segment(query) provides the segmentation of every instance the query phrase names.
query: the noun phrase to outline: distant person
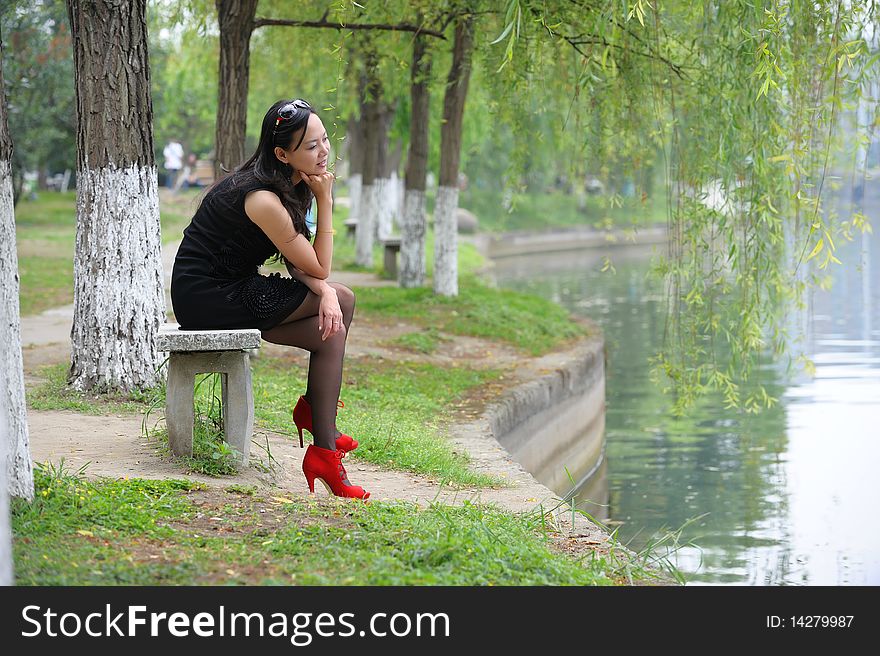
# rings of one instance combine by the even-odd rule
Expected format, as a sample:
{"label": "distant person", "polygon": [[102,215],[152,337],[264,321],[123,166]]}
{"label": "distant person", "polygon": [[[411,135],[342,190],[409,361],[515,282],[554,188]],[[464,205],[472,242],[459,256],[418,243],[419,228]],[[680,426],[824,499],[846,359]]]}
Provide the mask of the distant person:
{"label": "distant person", "polygon": [[184,150],[181,144],[173,138],[165,147],[163,151],[164,161],[164,168],[166,172],[166,187],[174,190],[177,177],[182,167],[184,154]]}
{"label": "distant person", "polygon": [[195,153],[190,153],[187,159],[187,163],[184,167],[178,187],[182,186],[186,188],[200,188],[205,186],[198,177],[197,172],[198,159]]}
{"label": "distant person", "polygon": [[[310,491],[314,491],[314,479],[320,479],[334,495],[366,499],[370,494],[349,481],[341,459],[359,443],[336,429],[335,423],[341,385],[346,341],[355,306],[355,294],[343,284],[328,282],[333,255],[332,194],[334,175],[327,170],[330,151],[329,137],[317,113],[307,102],[299,99],[278,101],[264,115],[257,151],[242,165],[212,185],[205,194],[181,242],[173,268],[171,290],[173,310],[182,330],[258,328],[266,341],[300,348],[310,352],[307,388],[292,411],[301,442],[303,428],[314,437],[301,463]],[[260,274],[257,268],[273,255],[282,258],[292,278]],[[307,216],[315,199],[317,207],[313,242]]]}

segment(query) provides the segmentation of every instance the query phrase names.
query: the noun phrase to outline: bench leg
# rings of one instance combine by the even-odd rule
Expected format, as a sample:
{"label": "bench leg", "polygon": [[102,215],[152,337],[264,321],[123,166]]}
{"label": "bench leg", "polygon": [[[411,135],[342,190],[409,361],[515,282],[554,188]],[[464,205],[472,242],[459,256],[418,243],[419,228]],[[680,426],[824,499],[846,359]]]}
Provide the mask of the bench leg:
{"label": "bench leg", "polygon": [[251,372],[248,353],[244,351],[223,353],[223,367],[225,371],[221,376],[224,430],[226,442],[239,453],[239,465],[246,466],[249,461],[249,453],[254,421],[254,404]]}
{"label": "bench leg", "polygon": [[385,247],[384,252],[384,270],[393,278],[397,278],[397,250]]}
{"label": "bench leg", "polygon": [[248,353],[244,351],[170,353],[166,397],[166,422],[172,453],[177,456],[192,456],[194,413],[194,380],[197,373],[220,373],[221,379],[224,436],[228,444],[237,451],[239,465],[246,466],[249,462],[249,453],[254,421],[254,405],[251,373]]}
{"label": "bench leg", "polygon": [[186,354],[172,352],[169,356],[168,374],[166,392],[166,423],[168,431],[169,443],[172,453],[176,456],[192,456],[193,429],[194,415],[193,405],[194,401],[194,373],[189,365]]}

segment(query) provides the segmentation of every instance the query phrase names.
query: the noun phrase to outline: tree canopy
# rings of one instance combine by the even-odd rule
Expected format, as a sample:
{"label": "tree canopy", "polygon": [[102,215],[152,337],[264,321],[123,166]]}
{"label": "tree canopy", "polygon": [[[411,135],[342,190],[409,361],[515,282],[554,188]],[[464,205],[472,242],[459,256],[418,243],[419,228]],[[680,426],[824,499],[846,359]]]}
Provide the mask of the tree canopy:
{"label": "tree canopy", "polygon": [[[563,178],[578,186],[591,174],[603,180],[611,204],[624,193],[642,199],[653,193],[667,193],[669,248],[655,269],[667,282],[666,346],[656,359],[658,377],[672,383],[680,410],[706,389],[721,389],[730,404],[754,410],[773,401],[763,389],[743,396],[740,391],[764,352],[782,356],[790,339],[782,315],[798,305],[835,262],[835,243],[871,226],[859,212],[839,216],[822,205],[833,176],[855,168],[855,156],[876,123],[878,3],[837,0],[551,0],[474,0],[355,2],[348,0],[289,2],[260,0],[252,39],[247,132],[253,140],[264,109],[281,96],[297,95],[333,112],[334,119],[325,121],[340,153],[347,120],[358,112],[359,67],[363,66],[353,25],[419,25],[435,34],[427,43],[432,58],[428,170],[438,171],[443,92],[450,61],[454,16],[471,16],[474,28],[474,62],[462,136],[462,168],[470,178],[534,191]],[[218,27],[214,3],[206,0],[172,3],[155,1],[148,6],[157,148],[175,135],[193,152],[211,151],[217,104]],[[65,130],[72,119],[69,56],[54,59],[36,73],[53,77],[36,85],[39,97],[28,100],[20,78],[45,53],[59,52],[64,36],[62,16],[50,30],[48,19],[60,3],[47,0],[39,4],[13,3],[2,13],[4,42],[23,29],[38,35],[25,50],[5,49],[11,130],[17,142],[35,144],[28,154],[45,163],[52,154],[36,152],[46,140],[30,140],[27,131]],[[379,53],[378,70],[386,97],[398,100],[390,138],[408,140],[410,64],[414,31],[384,29],[368,32]],[[29,128],[18,109],[28,103],[49,109],[28,119],[47,123]],[[863,118],[855,130],[846,129],[858,106]],[[308,22],[298,28],[282,22]]]}

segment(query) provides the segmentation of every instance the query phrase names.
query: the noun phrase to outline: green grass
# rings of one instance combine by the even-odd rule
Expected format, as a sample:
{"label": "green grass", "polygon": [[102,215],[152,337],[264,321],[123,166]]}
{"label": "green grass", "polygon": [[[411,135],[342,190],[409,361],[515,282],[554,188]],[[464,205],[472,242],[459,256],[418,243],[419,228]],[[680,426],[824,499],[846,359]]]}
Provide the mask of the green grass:
{"label": "green grass", "polygon": [[[64,193],[41,192],[37,200],[22,199],[16,207],[16,235],[20,277],[20,304],[22,317],[37,314],[47,309],[71,303],[73,299],[73,262],[76,226],[76,199],[75,190]],[[180,240],[205,190],[182,190],[178,195],[162,195],[160,202],[162,241],[168,243]],[[334,225],[337,231],[334,247],[334,266],[336,270],[365,271],[383,275],[383,248],[378,242],[374,247],[373,268],[358,267],[355,263],[355,241],[345,237],[344,221],[348,218],[348,208],[337,206],[334,210]],[[478,270],[486,263],[475,247],[466,242],[459,242],[459,271],[463,276]],[[429,232],[426,239],[427,268],[429,277],[433,270],[433,232]],[[268,270],[285,270],[282,264],[269,265]]]}
{"label": "green grass", "polygon": [[73,299],[72,248],[69,257],[39,256],[18,256],[18,267],[21,293],[20,298],[20,312],[22,316],[37,314],[47,309],[70,304]]}
{"label": "green grass", "polygon": [[[403,360],[392,362],[348,362],[342,396],[354,411],[340,417],[340,429],[357,437],[362,443],[355,456],[387,467],[415,472],[460,485],[492,486],[500,484],[500,480],[470,472],[465,455],[456,453],[442,436],[437,423],[448,419],[447,409],[481,386],[496,379],[500,372],[454,367],[439,369]],[[435,296],[429,288],[401,289],[396,287],[357,288],[359,316],[378,319],[406,319],[422,328],[395,343],[401,348],[424,353],[434,352],[448,334],[467,335],[502,341],[533,355],[541,355],[584,333],[584,328],[570,320],[567,311],[543,298],[492,289],[480,283],[475,276],[463,275],[460,281],[460,296],[453,298]],[[46,383],[28,391],[29,406],[35,409],[64,409],[91,414],[145,414],[145,431],[167,442],[160,429],[154,427],[164,405],[164,388],[125,395],[93,395],[73,391],[66,386],[67,365],[45,368]],[[304,389],[306,372],[288,362],[259,359],[255,360],[254,377],[257,420],[269,430],[293,434],[289,412]],[[197,394],[198,419],[194,433],[194,458],[185,462],[191,470],[215,476],[236,472],[233,455],[220,436],[218,413],[209,410],[218,394],[216,389]],[[71,237],[73,195],[44,194],[46,212],[20,213],[22,232],[56,224],[60,241]],[[191,192],[166,202],[174,211],[163,210],[163,224],[179,229],[187,223],[191,208],[201,192]],[[463,268],[472,271],[483,264],[480,255],[468,244],[459,249]],[[36,298],[32,285],[22,285],[22,298]],[[334,217],[340,229],[347,213],[343,212]],[[24,239],[18,246],[27,250],[35,244]],[[40,228],[43,240],[49,234]],[[42,307],[35,301],[29,307]]]}
{"label": "green grass", "polygon": [[48,467],[35,467],[36,498],[31,504],[18,498],[12,502],[13,549],[18,585],[153,585],[210,584],[257,585],[606,585],[626,582],[615,559],[592,552],[577,559],[552,550],[553,539],[558,537],[547,517],[539,513],[517,515],[482,505],[446,506],[435,504],[423,511],[411,504],[265,497],[251,490],[218,490],[183,481],[107,480],[90,481]]}
{"label": "green grass", "polygon": [[[502,479],[472,472],[468,467],[469,458],[465,454],[456,452],[442,435],[438,424],[449,419],[451,409],[469,390],[498,378],[499,372],[491,370],[475,370],[462,367],[437,368],[430,364],[372,359],[349,360],[345,365],[342,393],[345,408],[339,411],[337,422],[338,429],[357,438],[361,445],[349,457],[365,460],[387,468],[414,472],[452,484],[484,487],[503,485]],[[298,398],[305,391],[307,371],[289,361],[258,358],[254,363],[254,391],[257,418],[262,425],[276,432],[294,434],[290,413]]]}
{"label": "green grass", "polygon": [[[356,243],[354,237],[347,237],[344,223],[349,214],[349,208],[336,205],[333,212],[333,223],[336,234],[334,238],[333,269],[337,271],[355,271],[373,273],[381,277],[387,278],[384,269],[384,252],[383,247],[379,242],[375,242],[373,248],[373,264],[370,268],[355,264]],[[460,275],[464,276],[478,272],[486,263],[485,259],[479,252],[475,246],[463,240],[458,241],[458,267]],[[426,234],[425,244],[426,262],[426,275],[430,278],[433,274],[434,231],[429,227]],[[277,265],[272,270],[283,270],[283,266]]]}
{"label": "green grass", "polygon": [[152,405],[164,405],[165,396],[164,387],[151,390],[136,390],[127,394],[119,393],[92,394],[77,391],[67,386],[68,363],[61,363],[40,368],[38,375],[46,381],[26,391],[28,407],[39,410],[69,410],[91,415],[124,414],[142,414]]}
{"label": "green grass", "polygon": [[387,344],[394,347],[407,351],[415,352],[429,355],[435,353],[441,342],[449,341],[449,338],[441,335],[437,329],[433,327],[427,327],[418,331],[407,333],[393,340],[388,340]]}
{"label": "green grass", "polygon": [[435,327],[446,333],[487,338],[507,343],[532,355],[541,355],[587,333],[584,327],[572,321],[567,310],[543,297],[487,287],[474,278],[463,278],[460,282],[458,297],[435,296],[430,288],[373,287],[357,289],[357,310],[372,316],[403,319],[427,328]]}
{"label": "green grass", "polygon": [[[455,452],[442,435],[439,424],[449,418],[448,410],[481,386],[496,380],[501,372],[453,366],[442,368],[401,359],[393,361],[372,360],[348,360],[345,366],[342,396],[349,409],[339,415],[339,430],[355,436],[363,445],[352,455],[389,468],[415,472],[458,485],[491,486],[502,484],[498,479],[470,472],[466,456]],[[406,338],[405,345],[424,352],[435,348],[443,338],[439,333],[477,336],[505,342],[532,355],[541,355],[585,333],[585,328],[571,321],[566,310],[543,298],[488,288],[471,279],[463,279],[458,298],[438,297],[427,288],[407,289],[392,287],[356,289],[359,316],[405,320],[423,327],[423,331]],[[149,390],[128,395],[93,395],[73,391],[66,386],[67,364],[43,369],[46,383],[28,391],[28,404],[34,409],[66,409],[91,414],[146,413],[145,426],[149,433],[164,409],[164,389]],[[274,432],[294,435],[290,412],[306,386],[307,372],[295,357],[288,359],[257,358],[253,362],[255,408],[258,424]],[[199,406],[194,445],[197,456],[185,463],[192,470],[216,476],[235,472],[234,457],[220,436],[217,414],[208,409],[220,393],[215,381],[212,389],[205,385],[196,395]],[[159,443],[166,439],[160,428],[152,431]]]}

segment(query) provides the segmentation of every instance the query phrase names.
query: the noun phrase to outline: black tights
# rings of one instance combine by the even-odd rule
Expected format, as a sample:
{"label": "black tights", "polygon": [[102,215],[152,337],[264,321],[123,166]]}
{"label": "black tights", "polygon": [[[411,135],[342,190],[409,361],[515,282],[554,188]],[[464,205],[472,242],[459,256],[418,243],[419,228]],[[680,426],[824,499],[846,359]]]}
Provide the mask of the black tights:
{"label": "black tights", "polygon": [[262,333],[263,339],[273,343],[298,347],[309,351],[310,355],[307,390],[305,396],[311,407],[312,413],[314,442],[316,446],[328,449],[335,449],[335,441],[339,434],[335,425],[336,414],[342,379],[343,361],[347,336],[354,312],[355,297],[351,289],[338,283],[329,283],[336,291],[343,317],[343,326],[334,334],[325,340],[321,339],[322,332],[318,328],[318,311],[320,298],[311,292],[296,311],[283,323]]}

